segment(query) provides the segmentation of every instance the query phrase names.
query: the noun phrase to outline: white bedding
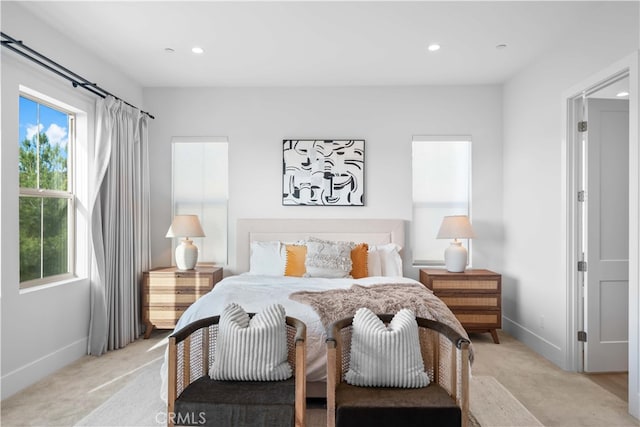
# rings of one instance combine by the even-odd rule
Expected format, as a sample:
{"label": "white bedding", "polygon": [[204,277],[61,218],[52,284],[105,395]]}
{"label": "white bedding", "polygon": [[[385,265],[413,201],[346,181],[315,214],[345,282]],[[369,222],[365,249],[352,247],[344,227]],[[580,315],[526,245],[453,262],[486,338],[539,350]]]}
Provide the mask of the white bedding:
{"label": "white bedding", "polygon": [[[360,279],[338,278],[299,278],[301,277],[251,275],[247,273],[228,277],[217,284],[211,292],[203,296],[188,308],[176,324],[176,331],[198,319],[221,314],[222,310],[231,302],[236,302],[248,312],[258,312],[269,304],[278,303],[284,306],[287,315],[303,321],[307,328],[306,350],[307,362],[307,382],[325,381],[326,376],[326,333],[319,317],[310,306],[289,299],[289,294],[300,291],[323,291],[333,289],[348,289],[354,284],[365,286],[380,284],[395,284],[422,285],[413,279],[402,277],[369,277]],[[167,356],[161,368],[162,384],[162,397],[166,402],[167,378]]]}

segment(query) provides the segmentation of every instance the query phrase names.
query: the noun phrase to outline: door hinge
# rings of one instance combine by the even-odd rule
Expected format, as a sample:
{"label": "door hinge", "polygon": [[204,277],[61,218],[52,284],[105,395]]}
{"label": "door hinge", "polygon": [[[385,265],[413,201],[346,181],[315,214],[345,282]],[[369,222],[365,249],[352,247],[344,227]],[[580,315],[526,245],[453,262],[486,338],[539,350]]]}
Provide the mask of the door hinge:
{"label": "door hinge", "polygon": [[586,132],[587,130],[587,121],[582,121],[578,122],[578,132]]}
{"label": "door hinge", "polygon": [[587,342],[587,335],[586,331],[578,331],[577,338],[579,342]]}
{"label": "door hinge", "polygon": [[581,272],[587,272],[587,262],[585,261],[578,261],[578,271]]}
{"label": "door hinge", "polygon": [[579,191],[578,192],[578,197],[577,195],[578,201],[579,202],[584,202],[585,200],[585,191],[583,190]]}

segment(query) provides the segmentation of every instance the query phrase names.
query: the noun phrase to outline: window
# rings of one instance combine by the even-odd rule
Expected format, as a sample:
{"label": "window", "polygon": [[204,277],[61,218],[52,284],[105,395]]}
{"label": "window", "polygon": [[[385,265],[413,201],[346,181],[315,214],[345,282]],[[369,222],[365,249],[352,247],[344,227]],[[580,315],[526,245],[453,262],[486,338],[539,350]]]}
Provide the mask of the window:
{"label": "window", "polygon": [[55,281],[73,276],[74,248],[75,199],[72,178],[72,156],[75,136],[74,123],[75,117],[72,113],[37,99],[22,94],[19,99],[19,217],[20,284],[22,288]]}
{"label": "window", "polygon": [[[172,185],[173,215],[182,214],[193,214],[198,215],[206,237],[193,239],[195,244],[198,248],[198,263],[213,263],[226,265],[227,261],[227,220],[228,198],[228,145],[227,138],[221,137],[173,137],[173,160]],[[174,245],[179,243],[179,239],[174,239]]]}
{"label": "window", "polygon": [[[412,223],[413,261],[414,265],[444,265],[444,252],[450,241],[436,239],[443,217],[450,215],[470,215],[471,171],[471,142],[469,137],[414,137],[412,147],[413,219]],[[469,239],[462,239],[463,245],[469,249]]]}

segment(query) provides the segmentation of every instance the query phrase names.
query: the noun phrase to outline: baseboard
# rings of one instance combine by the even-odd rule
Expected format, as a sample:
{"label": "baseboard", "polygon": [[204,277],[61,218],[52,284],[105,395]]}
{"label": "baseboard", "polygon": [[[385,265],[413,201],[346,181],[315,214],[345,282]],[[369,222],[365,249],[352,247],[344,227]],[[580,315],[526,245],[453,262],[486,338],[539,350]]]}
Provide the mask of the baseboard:
{"label": "baseboard", "polygon": [[547,359],[562,369],[567,370],[565,364],[566,360],[565,355],[561,348],[507,317],[503,316],[502,321],[502,329],[526,345],[534,351]]}
{"label": "baseboard", "polygon": [[77,360],[87,354],[88,337],[85,337],[23,366],[1,377],[1,399],[3,400],[44,378],[61,368]]}

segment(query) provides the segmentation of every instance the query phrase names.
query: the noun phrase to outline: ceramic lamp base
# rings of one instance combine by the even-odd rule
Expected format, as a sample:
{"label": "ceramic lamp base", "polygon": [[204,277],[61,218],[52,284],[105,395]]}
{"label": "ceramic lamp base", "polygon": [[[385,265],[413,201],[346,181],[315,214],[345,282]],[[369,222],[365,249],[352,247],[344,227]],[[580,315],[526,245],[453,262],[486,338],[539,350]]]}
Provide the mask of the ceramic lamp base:
{"label": "ceramic lamp base", "polygon": [[176,261],[176,265],[179,270],[191,270],[195,268],[197,262],[198,256],[198,248],[194,245],[192,240],[188,239],[184,239],[181,244],[176,247],[175,256]]}
{"label": "ceramic lamp base", "polygon": [[466,267],[467,261],[467,252],[466,248],[462,246],[461,242],[455,241],[450,243],[450,245],[445,251],[445,264],[447,271],[452,272],[464,272]]}

